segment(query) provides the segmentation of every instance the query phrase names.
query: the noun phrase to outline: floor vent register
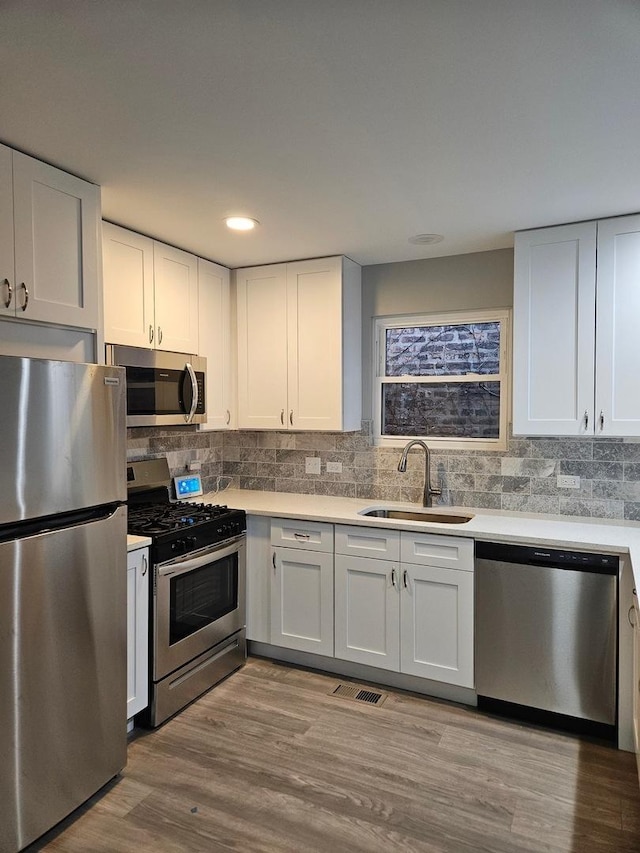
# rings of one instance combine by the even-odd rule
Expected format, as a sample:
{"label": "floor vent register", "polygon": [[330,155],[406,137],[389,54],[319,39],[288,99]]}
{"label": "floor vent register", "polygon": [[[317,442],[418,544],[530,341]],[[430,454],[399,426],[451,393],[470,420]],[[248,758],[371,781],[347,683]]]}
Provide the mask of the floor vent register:
{"label": "floor vent register", "polygon": [[386,694],[362,688],[355,686],[340,684],[330,694],[343,698],[363,702],[370,705],[379,706],[387,699]]}

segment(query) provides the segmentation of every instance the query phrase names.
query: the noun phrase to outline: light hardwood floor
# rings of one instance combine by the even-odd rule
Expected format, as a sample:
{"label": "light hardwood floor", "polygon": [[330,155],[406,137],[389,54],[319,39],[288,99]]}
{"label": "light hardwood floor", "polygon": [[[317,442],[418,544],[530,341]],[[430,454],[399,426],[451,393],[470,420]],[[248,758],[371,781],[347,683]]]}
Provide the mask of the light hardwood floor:
{"label": "light hardwood floor", "polygon": [[127,767],[121,778],[28,851],[76,853],[243,851],[278,853],[363,851],[424,851],[428,853],[533,853],[628,853],[640,851],[640,794],[633,755],[580,739],[486,716],[472,709],[389,690],[384,705],[375,707],[329,695],[341,679],[252,658],[247,665],[160,729],[141,735],[130,743]]}

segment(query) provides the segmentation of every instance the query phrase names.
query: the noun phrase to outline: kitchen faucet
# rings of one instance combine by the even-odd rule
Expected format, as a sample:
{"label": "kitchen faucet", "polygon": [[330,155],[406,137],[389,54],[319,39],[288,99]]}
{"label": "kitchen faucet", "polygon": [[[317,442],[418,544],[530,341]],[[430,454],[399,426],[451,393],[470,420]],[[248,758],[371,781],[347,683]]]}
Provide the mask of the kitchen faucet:
{"label": "kitchen faucet", "polygon": [[432,496],[440,496],[442,492],[441,488],[431,488],[430,479],[430,450],[424,441],[416,439],[408,442],[404,448],[398,465],[398,471],[402,473],[406,472],[408,451],[415,445],[422,447],[425,453],[425,472],[423,496],[423,506],[428,507],[432,506]]}

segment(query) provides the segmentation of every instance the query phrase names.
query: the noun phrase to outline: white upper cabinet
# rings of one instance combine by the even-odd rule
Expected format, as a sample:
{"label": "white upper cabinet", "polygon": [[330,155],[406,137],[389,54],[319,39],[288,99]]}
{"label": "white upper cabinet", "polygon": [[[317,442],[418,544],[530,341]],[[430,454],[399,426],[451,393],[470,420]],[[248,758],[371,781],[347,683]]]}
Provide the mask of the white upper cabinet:
{"label": "white upper cabinet", "polygon": [[198,283],[197,258],[182,250],[154,241],[154,295],[155,299],[156,345],[158,349],[189,353],[198,353]]}
{"label": "white upper cabinet", "polygon": [[239,428],[342,431],[359,429],[361,424],[361,339],[360,266],[346,258],[332,257],[238,270],[236,274],[238,335],[238,424]]}
{"label": "white upper cabinet", "polygon": [[236,271],[238,362],[238,427],[253,429],[286,429],[288,400],[287,379],[287,285],[285,264],[278,264]]}
{"label": "white upper cabinet", "polygon": [[593,432],[593,373],[595,338],[595,273],[596,227],[595,222],[519,233],[515,237],[513,384],[513,430],[515,434],[540,435],[577,435]]}
{"label": "white upper cabinet", "polygon": [[100,205],[99,187],[4,146],[0,146],[0,250],[2,254],[0,313],[30,320],[94,330],[100,327],[101,299],[98,248]]}
{"label": "white upper cabinet", "polygon": [[198,279],[197,260],[195,256],[115,225],[104,222],[103,230],[104,298],[105,339],[107,343],[135,346],[188,353],[198,353]]}
{"label": "white upper cabinet", "polygon": [[228,268],[198,258],[199,324],[199,355],[207,358],[207,374],[206,397],[207,422],[199,427],[204,430],[221,429],[234,429],[236,422],[236,407],[234,399],[233,367],[232,363],[231,326],[230,275]]}
{"label": "white upper cabinet", "polygon": [[640,403],[633,357],[636,345],[636,322],[640,314],[640,215],[518,233],[515,240],[513,420],[513,434],[538,435],[640,435]]}
{"label": "white upper cabinet", "polygon": [[110,223],[103,222],[104,311],[105,333],[106,342],[131,346],[152,347],[155,333],[153,267],[153,240]]}
{"label": "white upper cabinet", "polygon": [[637,362],[638,344],[638,327],[640,320],[640,215],[635,215],[598,222],[597,275],[596,387],[595,422],[596,434],[615,436],[640,436],[640,399]]}

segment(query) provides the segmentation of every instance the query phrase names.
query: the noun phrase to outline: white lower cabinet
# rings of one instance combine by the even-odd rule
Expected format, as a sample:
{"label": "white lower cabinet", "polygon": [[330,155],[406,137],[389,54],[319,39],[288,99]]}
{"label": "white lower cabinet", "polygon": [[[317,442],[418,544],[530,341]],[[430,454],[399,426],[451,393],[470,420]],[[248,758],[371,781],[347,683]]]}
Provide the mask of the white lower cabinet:
{"label": "white lower cabinet", "polygon": [[329,656],[334,655],[334,548],[333,525],[329,523],[287,519],[273,519],[271,523],[271,593],[270,640],[272,644],[292,649]]}
{"label": "white lower cabinet", "polygon": [[474,687],[474,540],[456,536],[415,533],[389,529],[342,525],[291,519],[248,518],[248,604],[247,635],[249,639],[289,649],[321,655],[466,688]]}
{"label": "white lower cabinet", "polygon": [[399,564],[387,560],[336,554],[335,563],[335,657],[393,671],[400,671],[400,651]]}
{"label": "white lower cabinet", "polygon": [[639,775],[640,773],[640,609],[638,603],[638,596],[635,589],[633,595],[634,622],[633,661],[633,738],[637,764]]}
{"label": "white lower cabinet", "polygon": [[127,719],[131,719],[136,714],[148,706],[148,636],[149,602],[149,557],[148,548],[141,548],[129,552],[127,556]]}
{"label": "white lower cabinet", "polygon": [[283,647],[330,656],[334,655],[333,620],[333,552],[320,552],[284,547],[274,547],[272,559],[273,574],[271,586],[271,643]]}
{"label": "white lower cabinet", "polygon": [[464,687],[474,687],[473,634],[474,608],[473,572],[439,567],[402,564],[400,658],[400,672]]}
{"label": "white lower cabinet", "polygon": [[[339,658],[459,686],[474,687],[473,645],[474,639],[473,541],[457,537],[357,528],[336,528],[336,550],[348,552],[335,557],[335,655]],[[379,559],[392,554],[396,560]],[[371,556],[353,556],[366,553]]]}

